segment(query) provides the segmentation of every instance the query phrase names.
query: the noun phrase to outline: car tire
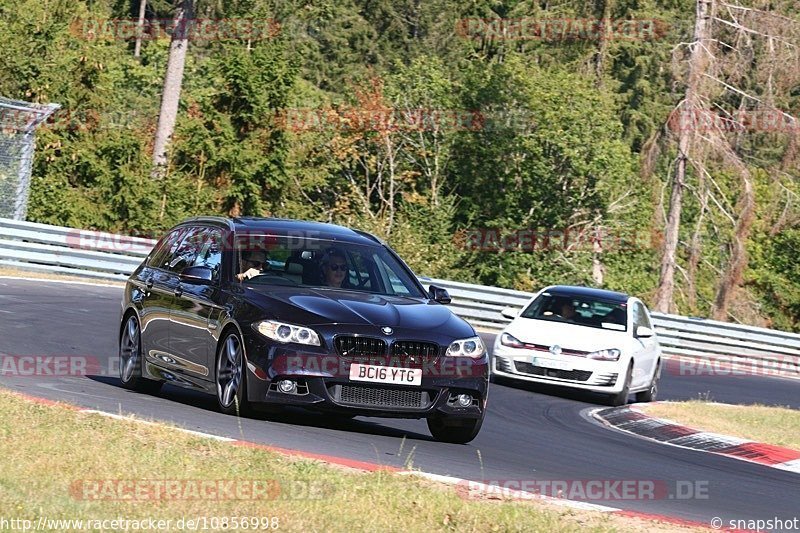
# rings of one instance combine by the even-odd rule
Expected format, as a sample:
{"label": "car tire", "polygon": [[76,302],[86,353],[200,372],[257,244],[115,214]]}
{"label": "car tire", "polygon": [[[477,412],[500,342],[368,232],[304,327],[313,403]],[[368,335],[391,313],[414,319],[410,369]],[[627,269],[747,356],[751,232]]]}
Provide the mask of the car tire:
{"label": "car tire", "polygon": [[146,379],[142,375],[141,331],[138,319],[133,313],[128,316],[120,336],[119,351],[119,363],[120,380],[123,387],[127,389],[145,393],[154,394],[160,390],[163,382]]}
{"label": "car tire", "polygon": [[625,383],[622,390],[618,393],[609,395],[606,403],[611,406],[618,407],[627,404],[629,393],[630,395],[630,388],[632,380],[633,368],[633,362],[631,362],[627,370],[625,378]]}
{"label": "car tire", "polygon": [[224,336],[217,352],[215,363],[215,380],[216,396],[220,412],[224,414],[238,416],[246,416],[251,412],[246,393],[246,367],[243,347],[240,337],[235,331],[231,330]]}
{"label": "car tire", "polygon": [[661,370],[661,361],[659,360],[656,367],[652,380],[647,390],[636,393],[635,397],[636,403],[646,403],[655,401],[658,393],[658,382],[660,378]]}
{"label": "car tire", "polygon": [[437,414],[427,418],[428,429],[436,441],[460,444],[465,444],[473,440],[479,432],[483,421],[484,415],[482,414],[480,418],[466,418],[441,415]]}

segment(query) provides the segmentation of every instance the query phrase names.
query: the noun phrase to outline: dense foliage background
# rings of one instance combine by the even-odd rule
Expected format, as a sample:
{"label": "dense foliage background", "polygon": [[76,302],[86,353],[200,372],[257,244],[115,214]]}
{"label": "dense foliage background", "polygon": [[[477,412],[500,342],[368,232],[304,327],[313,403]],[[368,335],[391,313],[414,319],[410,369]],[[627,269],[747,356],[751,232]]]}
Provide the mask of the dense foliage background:
{"label": "dense foliage background", "polygon": [[[0,0],[0,95],[64,106],[38,137],[29,220],[125,233],[157,232],[190,215],[217,213],[315,219],[357,226],[385,237],[419,274],[528,290],[550,283],[593,284],[652,298],[657,283],[659,252],[675,147],[661,142],[671,112],[682,99],[684,88],[675,47],[691,38],[696,4],[690,0],[505,1],[471,0],[197,0],[197,17],[275,19],[281,30],[265,39],[192,40],[189,50],[178,122],[165,179],[151,180],[151,153],[169,44],[167,39],[145,40],[140,59],[134,58],[132,40],[87,38],[80,25],[85,19],[136,18],[139,0]],[[800,219],[797,208],[799,166],[785,154],[798,135],[768,132],[747,134],[736,147],[756,182],[756,218],[746,244],[750,260],[730,314],[732,320],[800,330]],[[682,314],[707,315],[730,251],[740,186],[737,176],[711,166],[702,188],[689,181],[682,218],[675,309]],[[601,40],[588,38],[511,40],[466,34],[463,19],[531,17],[541,19],[605,17],[657,21],[658,32],[641,38]],[[544,233],[595,231],[605,231],[603,246],[536,246],[533,251],[476,251],[464,246],[475,228],[495,228],[502,235],[529,228]],[[433,120],[422,129],[393,127],[380,119],[366,125],[364,117],[421,113],[480,113],[478,123],[457,124]],[[790,112],[800,107],[800,76],[781,90],[780,106]],[[147,18],[169,19],[175,8],[168,0],[151,0]],[[798,18],[790,3],[770,2],[785,17]],[[747,88],[751,69],[742,68],[738,83]],[[703,246],[692,265],[687,264],[692,246]],[[798,63],[778,66],[800,72]]]}

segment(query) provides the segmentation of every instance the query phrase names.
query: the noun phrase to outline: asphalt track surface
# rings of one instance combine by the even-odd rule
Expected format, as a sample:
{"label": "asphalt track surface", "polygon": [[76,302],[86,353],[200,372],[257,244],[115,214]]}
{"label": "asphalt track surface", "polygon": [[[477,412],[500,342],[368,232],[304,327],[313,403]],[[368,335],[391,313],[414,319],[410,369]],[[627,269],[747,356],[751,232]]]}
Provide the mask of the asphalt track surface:
{"label": "asphalt track surface", "polygon": [[[25,376],[0,374],[0,386],[36,396],[69,402],[84,407],[166,421],[193,430],[281,447],[430,472],[473,480],[646,480],[668,488],[668,495],[654,499],[642,498],[590,502],[630,510],[707,523],[714,517],[749,520],[779,518],[785,520],[800,518],[800,475],[725,457],[655,443],[602,427],[587,418],[586,411],[597,406],[592,395],[496,384],[490,386],[489,409],[480,435],[467,446],[432,441],[424,420],[403,420],[360,417],[344,421],[298,410],[241,421],[217,412],[215,398],[166,385],[156,397],[122,389],[116,376],[98,374],[82,376]],[[103,361],[116,357],[121,288],[0,278],[0,356],[45,355],[91,356]],[[671,361],[662,377],[660,399],[679,400],[701,397],[721,402],[747,404],[756,402],[800,409],[800,381],[757,376],[683,375]],[[687,497],[688,488],[708,492],[700,497]],[[483,334],[490,347],[494,335]]]}

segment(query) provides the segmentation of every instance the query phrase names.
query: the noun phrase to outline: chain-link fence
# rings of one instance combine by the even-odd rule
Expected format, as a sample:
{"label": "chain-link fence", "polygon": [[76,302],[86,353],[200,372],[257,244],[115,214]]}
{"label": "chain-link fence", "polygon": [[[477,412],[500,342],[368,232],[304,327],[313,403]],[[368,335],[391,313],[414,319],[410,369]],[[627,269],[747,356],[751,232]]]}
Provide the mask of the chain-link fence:
{"label": "chain-link fence", "polygon": [[0,217],[24,220],[26,215],[35,142],[35,133],[37,126],[43,122],[61,106],[54,104],[33,104],[0,97]]}

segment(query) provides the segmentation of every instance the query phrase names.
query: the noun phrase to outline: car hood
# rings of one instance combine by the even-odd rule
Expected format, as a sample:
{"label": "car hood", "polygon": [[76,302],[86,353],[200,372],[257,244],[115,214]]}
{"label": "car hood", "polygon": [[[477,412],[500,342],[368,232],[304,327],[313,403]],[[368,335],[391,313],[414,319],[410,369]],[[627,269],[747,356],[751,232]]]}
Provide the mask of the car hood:
{"label": "car hood", "polygon": [[590,352],[595,350],[611,348],[624,349],[628,338],[629,332],[618,331],[570,324],[553,321],[531,319],[518,317],[506,328],[506,332],[523,342],[549,346],[558,345],[563,348]]}
{"label": "car hood", "polygon": [[475,333],[471,326],[444,306],[426,299],[380,295],[357,291],[298,288],[285,289],[281,287],[247,287],[246,294],[248,300],[274,318],[307,325],[332,324],[346,324],[388,326],[394,329],[407,329],[429,331],[458,338],[471,336]]}

